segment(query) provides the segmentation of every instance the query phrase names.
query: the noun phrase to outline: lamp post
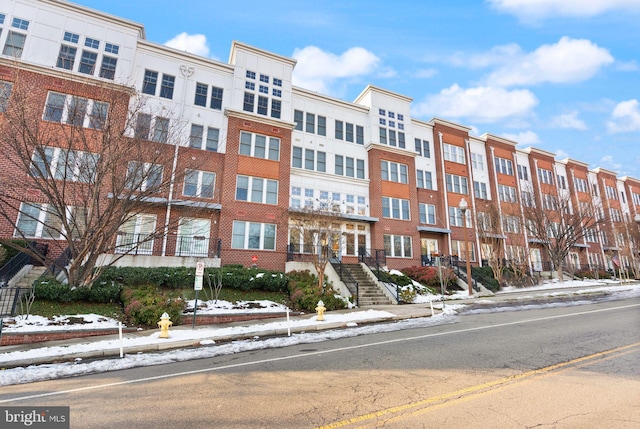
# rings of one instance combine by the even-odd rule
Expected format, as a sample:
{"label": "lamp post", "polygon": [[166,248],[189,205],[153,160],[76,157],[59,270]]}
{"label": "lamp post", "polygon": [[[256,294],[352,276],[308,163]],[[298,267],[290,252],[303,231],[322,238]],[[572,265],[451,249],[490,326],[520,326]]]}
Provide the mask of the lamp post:
{"label": "lamp post", "polygon": [[467,227],[466,216],[468,205],[464,197],[459,204],[459,208],[462,214],[464,230],[465,255],[466,263],[466,271],[468,287],[468,292],[469,296],[473,296],[473,291],[472,282],[470,261],[469,248]]}

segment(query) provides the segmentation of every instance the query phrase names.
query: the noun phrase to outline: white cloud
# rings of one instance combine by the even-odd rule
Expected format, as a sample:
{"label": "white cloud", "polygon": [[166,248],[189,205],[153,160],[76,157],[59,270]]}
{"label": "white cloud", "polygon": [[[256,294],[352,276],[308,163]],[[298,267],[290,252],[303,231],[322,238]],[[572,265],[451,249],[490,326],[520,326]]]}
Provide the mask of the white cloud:
{"label": "white cloud", "polygon": [[525,131],[515,134],[507,133],[503,133],[503,136],[508,139],[516,142],[521,145],[527,146],[532,145],[539,144],[540,140],[538,136],[535,132],[531,131]]}
{"label": "white cloud", "polygon": [[563,159],[570,158],[569,154],[565,151],[561,149],[558,149],[556,152],[556,159],[562,160]]}
{"label": "white cloud", "polygon": [[604,167],[610,170],[615,171],[620,171],[622,168],[622,164],[615,162],[612,156],[610,155],[605,155],[600,161]]}
{"label": "white cloud", "polygon": [[293,84],[301,87],[326,94],[333,94],[332,87],[336,80],[352,78],[372,74],[378,67],[380,60],[377,56],[361,47],[353,47],[339,55],[324,51],[315,46],[308,46],[301,49],[296,49],[292,55],[297,61],[293,74]]}
{"label": "white cloud", "polygon": [[415,77],[425,79],[430,78],[436,75],[437,74],[437,70],[433,68],[429,68],[427,69],[423,69],[419,70],[415,73]]}
{"label": "white cloud", "polygon": [[633,99],[621,102],[616,105],[611,114],[611,118],[607,123],[608,131],[614,133],[640,131],[640,105],[637,99]]}
{"label": "white cloud", "polygon": [[450,87],[442,90],[439,94],[429,96],[423,101],[417,104],[414,110],[416,116],[436,116],[444,118],[464,118],[479,122],[495,122],[507,118],[528,115],[533,108],[537,105],[538,101],[534,94],[527,90],[507,90],[503,88],[489,87],[477,87],[464,89],[455,84]]}
{"label": "white cloud", "polygon": [[184,32],[177,35],[173,38],[165,43],[166,46],[197,55],[208,57],[210,52],[205,35],[199,34],[190,35]]}
{"label": "white cloud", "polygon": [[551,122],[552,127],[567,129],[586,130],[587,128],[585,122],[578,118],[578,111],[572,111],[572,112],[560,115],[554,118]]}
{"label": "white cloud", "polygon": [[601,68],[611,64],[614,60],[609,51],[596,45],[587,39],[572,39],[568,37],[562,37],[557,43],[549,45],[542,45],[533,52],[526,54],[516,50],[512,50],[512,55],[496,70],[489,75],[487,79],[489,85],[499,86],[530,85],[548,82],[553,83],[568,83],[585,81],[594,76]]}
{"label": "white cloud", "polygon": [[640,11],[640,3],[636,0],[488,0],[489,4],[500,11],[513,14],[524,21],[536,21],[542,18],[561,16],[580,17],[590,17],[613,11],[635,12]]}
{"label": "white cloud", "polygon": [[485,68],[503,64],[511,58],[522,56],[522,50],[520,46],[514,43],[496,46],[486,52],[478,53],[474,53],[456,52],[447,58],[448,63],[454,66],[474,69]]}

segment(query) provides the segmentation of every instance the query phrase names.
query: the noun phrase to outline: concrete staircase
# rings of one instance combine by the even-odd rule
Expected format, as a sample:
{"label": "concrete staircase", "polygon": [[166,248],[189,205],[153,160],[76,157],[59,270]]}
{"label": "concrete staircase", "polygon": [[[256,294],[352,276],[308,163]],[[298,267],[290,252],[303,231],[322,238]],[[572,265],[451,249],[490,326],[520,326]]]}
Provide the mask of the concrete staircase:
{"label": "concrete staircase", "polygon": [[359,300],[358,305],[361,306],[385,305],[394,304],[391,300],[380,288],[377,283],[370,278],[365,271],[365,269],[359,264],[343,264],[343,268],[347,269],[356,282],[358,282],[359,288]]}
{"label": "concrete staircase", "polygon": [[31,268],[24,276],[16,281],[9,281],[9,286],[0,289],[0,316],[11,316],[11,312],[16,295],[21,288],[31,288],[33,282],[43,274],[46,270],[46,268],[41,266],[37,266]]}

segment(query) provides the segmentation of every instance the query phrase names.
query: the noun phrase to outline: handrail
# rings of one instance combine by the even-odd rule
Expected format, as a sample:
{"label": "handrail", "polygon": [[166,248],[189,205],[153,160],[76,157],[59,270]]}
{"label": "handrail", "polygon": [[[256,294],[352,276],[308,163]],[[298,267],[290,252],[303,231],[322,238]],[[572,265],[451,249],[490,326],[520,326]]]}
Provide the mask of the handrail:
{"label": "handrail", "polygon": [[[31,264],[40,264],[28,253],[24,252],[20,252],[13,256],[4,266],[0,268],[0,287],[4,287],[24,266]],[[34,252],[39,252],[44,259],[46,255],[48,248],[46,245],[39,245],[35,241],[28,243],[28,247]]]}
{"label": "handrail", "polygon": [[349,270],[344,268],[342,261],[332,262],[333,269],[339,268],[335,271],[339,274],[340,280],[347,286],[353,297],[355,294],[355,301],[354,303],[357,307],[359,304],[359,286],[358,282],[354,279]]}
{"label": "handrail", "polygon": [[54,261],[50,266],[49,270],[54,277],[55,277],[68,265],[71,260],[71,251],[69,247],[67,247]]}

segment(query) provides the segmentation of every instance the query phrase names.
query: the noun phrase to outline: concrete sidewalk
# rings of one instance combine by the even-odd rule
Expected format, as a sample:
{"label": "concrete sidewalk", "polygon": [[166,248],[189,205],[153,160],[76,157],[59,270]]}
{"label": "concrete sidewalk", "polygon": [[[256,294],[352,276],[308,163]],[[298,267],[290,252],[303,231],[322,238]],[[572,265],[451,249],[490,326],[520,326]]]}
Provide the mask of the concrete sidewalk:
{"label": "concrete sidewalk", "polygon": [[[442,301],[433,301],[433,315],[430,303],[376,306],[326,312],[326,320],[322,322],[312,322],[316,315],[311,313],[291,317],[287,327],[287,318],[254,320],[201,326],[182,325],[170,328],[170,339],[157,339],[160,329],[155,329],[124,333],[122,343],[117,335],[109,335],[17,345],[1,346],[0,351],[0,367],[7,368],[59,362],[119,356],[121,344],[131,344],[122,348],[124,354],[134,354],[200,346],[201,341],[208,340],[221,342],[259,337],[286,336],[288,332],[297,333],[346,328],[354,323],[343,320],[350,316],[357,316],[355,320],[358,325],[396,321],[405,319],[429,317],[442,312]],[[475,296],[467,299],[445,300],[445,308],[460,305],[489,308],[510,305],[522,305],[534,302],[546,302],[564,300],[592,298],[612,294],[617,287],[607,292],[605,285],[598,285],[536,290],[525,290],[488,296]],[[639,284],[628,284],[629,289],[640,288]],[[375,314],[380,312],[388,313],[381,316]],[[373,313],[369,319],[365,312]],[[577,295],[577,289],[583,290]],[[301,326],[295,326],[301,323],[307,323]]]}

